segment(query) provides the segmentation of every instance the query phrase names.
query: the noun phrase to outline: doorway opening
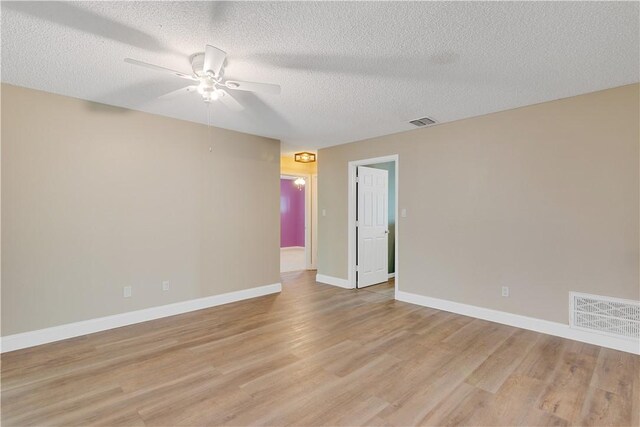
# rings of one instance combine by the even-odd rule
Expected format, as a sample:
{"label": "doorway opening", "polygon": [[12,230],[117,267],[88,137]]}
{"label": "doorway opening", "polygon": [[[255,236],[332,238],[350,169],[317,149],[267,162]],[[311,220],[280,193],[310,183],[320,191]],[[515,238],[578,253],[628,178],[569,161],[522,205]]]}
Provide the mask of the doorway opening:
{"label": "doorway opening", "polygon": [[399,172],[398,155],[388,156],[349,162],[348,249],[348,262],[349,266],[348,279],[351,288],[364,288],[385,293],[396,292],[399,284],[398,259],[398,178]]}
{"label": "doorway opening", "polygon": [[280,216],[281,224],[280,248],[281,252],[280,259],[280,272],[286,272],[297,271],[316,268],[312,247],[314,238],[312,231],[312,205],[315,183],[312,175],[286,175],[282,174],[280,182]]}

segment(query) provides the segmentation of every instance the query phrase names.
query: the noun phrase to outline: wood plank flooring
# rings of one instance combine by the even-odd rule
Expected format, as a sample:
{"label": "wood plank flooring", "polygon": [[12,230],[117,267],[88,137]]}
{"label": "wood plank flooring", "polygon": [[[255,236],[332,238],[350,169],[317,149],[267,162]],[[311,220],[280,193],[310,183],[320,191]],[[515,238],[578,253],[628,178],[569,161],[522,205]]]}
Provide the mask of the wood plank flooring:
{"label": "wood plank flooring", "polygon": [[639,425],[640,405],[640,360],[638,356],[396,301],[390,284],[353,291],[315,283],[313,272],[284,273],[282,293],[8,353],[2,356],[2,425],[30,425],[177,426],[214,425],[566,425]]}

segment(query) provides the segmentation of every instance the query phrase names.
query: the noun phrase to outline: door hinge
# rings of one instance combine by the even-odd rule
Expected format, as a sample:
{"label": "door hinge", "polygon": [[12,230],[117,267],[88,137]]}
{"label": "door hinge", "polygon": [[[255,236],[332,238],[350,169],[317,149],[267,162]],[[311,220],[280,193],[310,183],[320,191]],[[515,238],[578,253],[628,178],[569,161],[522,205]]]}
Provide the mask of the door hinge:
{"label": "door hinge", "polygon": [[355,222],[355,226],[358,227],[359,226],[359,222],[357,219]]}
{"label": "door hinge", "polygon": [[356,176],[355,181],[357,183],[359,183],[359,178],[360,177]]}
{"label": "door hinge", "polygon": [[355,267],[355,271],[358,272],[359,271],[359,267],[357,264]]}

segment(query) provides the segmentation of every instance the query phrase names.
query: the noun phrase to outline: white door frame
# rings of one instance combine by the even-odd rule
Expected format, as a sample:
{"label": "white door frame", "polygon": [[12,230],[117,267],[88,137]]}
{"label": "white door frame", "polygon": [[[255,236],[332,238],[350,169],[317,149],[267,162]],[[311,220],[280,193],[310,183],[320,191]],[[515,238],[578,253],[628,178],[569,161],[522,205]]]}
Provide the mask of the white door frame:
{"label": "white door frame", "polygon": [[310,258],[307,258],[308,262],[308,269],[317,270],[317,232],[318,228],[317,223],[317,189],[318,175],[315,174],[310,175],[311,181],[309,187],[311,191],[310,198],[310,207],[309,211],[311,216],[311,249]]}
{"label": "white door frame", "polygon": [[305,179],[305,255],[305,267],[307,270],[316,268],[315,259],[312,259],[313,249],[315,245],[312,239],[312,222],[314,215],[312,215],[313,202],[312,195],[312,180],[311,175],[305,174],[299,174],[295,175],[289,174],[281,174],[281,179],[294,180],[297,178],[301,177]]}
{"label": "white door frame", "polygon": [[398,215],[399,190],[399,155],[395,154],[381,157],[351,161],[348,164],[348,248],[348,282],[350,288],[356,288],[356,261],[357,263],[356,250],[357,245],[356,236],[356,177],[357,167],[389,162],[395,162],[395,216],[396,220],[395,229],[395,290],[397,292],[399,288],[399,231],[399,227],[400,219]]}

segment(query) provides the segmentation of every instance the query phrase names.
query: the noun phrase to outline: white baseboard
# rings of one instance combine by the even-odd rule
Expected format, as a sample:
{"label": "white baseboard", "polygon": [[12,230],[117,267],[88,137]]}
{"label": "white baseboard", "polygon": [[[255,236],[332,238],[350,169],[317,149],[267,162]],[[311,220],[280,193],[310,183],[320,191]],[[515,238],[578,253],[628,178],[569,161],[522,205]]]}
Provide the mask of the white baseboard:
{"label": "white baseboard", "polygon": [[7,352],[102,331],[156,319],[175,315],[257,297],[281,292],[281,283],[268,285],[217,295],[179,302],[171,304],[134,311],[98,318],[22,333],[2,337],[0,343],[0,352]]}
{"label": "white baseboard", "polygon": [[389,279],[394,278],[395,278],[395,272],[393,273],[389,273],[388,276]]}
{"label": "white baseboard", "polygon": [[316,274],[316,281],[322,283],[331,285],[336,286],[347,289],[354,289],[351,285],[348,280],[334,277],[320,274]]}
{"label": "white baseboard", "polygon": [[614,337],[572,328],[569,325],[510,313],[431,297],[396,290],[395,299],[405,302],[455,313],[498,323],[569,339],[640,355],[640,341],[632,339]]}
{"label": "white baseboard", "polygon": [[303,246],[292,246],[290,247],[282,247],[279,249],[284,250],[303,250],[306,248]]}

